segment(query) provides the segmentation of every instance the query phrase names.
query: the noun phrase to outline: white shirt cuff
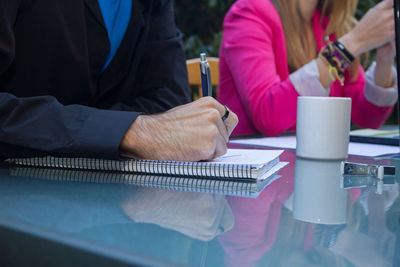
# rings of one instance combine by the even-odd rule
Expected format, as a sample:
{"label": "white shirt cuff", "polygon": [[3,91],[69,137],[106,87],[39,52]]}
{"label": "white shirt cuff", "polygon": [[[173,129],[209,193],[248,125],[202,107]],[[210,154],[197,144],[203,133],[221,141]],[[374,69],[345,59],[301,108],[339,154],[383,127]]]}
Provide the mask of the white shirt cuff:
{"label": "white shirt cuff", "polygon": [[318,67],[315,60],[312,61],[303,66],[299,69],[289,75],[289,78],[299,95],[304,96],[328,96],[330,91],[330,90],[323,87],[319,80],[319,72]]}
{"label": "white shirt cuff", "polygon": [[398,96],[397,85],[397,73],[394,67],[392,69],[392,78],[393,76],[392,86],[389,88],[384,88],[379,86],[375,84],[374,78],[374,74],[376,66],[376,62],[373,62],[365,74],[366,83],[364,93],[365,98],[370,102],[375,105],[380,107],[393,106],[397,101]]}

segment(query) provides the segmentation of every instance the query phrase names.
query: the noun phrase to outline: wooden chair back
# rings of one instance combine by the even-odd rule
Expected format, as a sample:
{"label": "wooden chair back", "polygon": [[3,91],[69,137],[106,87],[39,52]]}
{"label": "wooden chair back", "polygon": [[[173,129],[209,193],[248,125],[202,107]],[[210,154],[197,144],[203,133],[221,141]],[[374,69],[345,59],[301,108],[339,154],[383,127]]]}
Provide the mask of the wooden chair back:
{"label": "wooden chair back", "polygon": [[[200,58],[195,58],[193,59],[189,59],[186,61],[189,83],[190,86],[197,86],[198,90],[198,97],[202,97],[201,77],[200,70]],[[211,79],[212,85],[218,87],[219,79],[219,59],[215,57],[207,57],[207,58],[210,68]]]}

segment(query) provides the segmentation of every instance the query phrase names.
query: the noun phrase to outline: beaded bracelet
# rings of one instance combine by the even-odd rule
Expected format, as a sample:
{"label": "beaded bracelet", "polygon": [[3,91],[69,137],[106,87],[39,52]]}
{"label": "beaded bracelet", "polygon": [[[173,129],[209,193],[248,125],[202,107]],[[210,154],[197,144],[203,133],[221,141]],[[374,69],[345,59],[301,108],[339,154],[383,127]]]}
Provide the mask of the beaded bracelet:
{"label": "beaded bracelet", "polygon": [[343,73],[339,73],[338,69],[331,64],[322,54],[321,52],[319,55],[319,56],[323,62],[327,65],[329,69],[328,73],[331,80],[334,81],[337,79],[340,81],[341,85],[344,85],[344,75]]}
{"label": "beaded bracelet", "polygon": [[337,48],[350,63],[351,64],[354,60],[355,59],[353,55],[349,52],[341,42],[337,41],[335,41],[334,44],[335,48]]}
{"label": "beaded bracelet", "polygon": [[345,71],[353,62],[354,58],[345,48],[341,43],[337,41],[333,44],[330,42],[328,37],[326,37],[327,45],[323,48],[319,54],[319,56],[324,63],[329,67],[329,74],[332,81],[339,80],[342,86],[344,85],[344,75]]}

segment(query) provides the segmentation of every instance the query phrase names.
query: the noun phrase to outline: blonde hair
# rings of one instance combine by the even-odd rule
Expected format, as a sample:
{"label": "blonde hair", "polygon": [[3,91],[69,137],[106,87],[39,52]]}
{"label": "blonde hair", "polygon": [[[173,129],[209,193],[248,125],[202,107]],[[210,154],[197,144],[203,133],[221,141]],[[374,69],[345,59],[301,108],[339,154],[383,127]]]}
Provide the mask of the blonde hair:
{"label": "blonde hair", "polygon": [[[307,45],[307,39],[305,29],[305,22],[300,12],[299,1],[295,0],[273,0],[272,2],[274,3],[280,15],[286,39],[287,57],[290,72],[294,71],[315,58],[317,51],[310,51],[311,48]],[[356,21],[354,15],[357,5],[358,0],[319,0],[318,7],[321,13],[321,21],[325,16],[329,18],[329,23],[325,31],[325,35],[335,34],[336,38],[339,38],[351,30],[356,25]],[[352,64],[350,71],[352,78],[356,75],[358,68],[358,64]]]}

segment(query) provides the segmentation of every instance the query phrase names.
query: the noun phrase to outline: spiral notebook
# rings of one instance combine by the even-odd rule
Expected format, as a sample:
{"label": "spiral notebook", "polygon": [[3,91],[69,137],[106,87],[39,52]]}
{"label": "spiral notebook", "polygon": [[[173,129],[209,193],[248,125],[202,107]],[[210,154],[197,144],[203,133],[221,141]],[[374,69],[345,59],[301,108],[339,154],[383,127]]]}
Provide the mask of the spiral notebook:
{"label": "spiral notebook", "polygon": [[114,171],[128,173],[141,173],[165,175],[191,177],[236,180],[260,180],[265,179],[271,175],[269,171],[279,163],[279,156],[284,150],[267,150],[245,149],[228,149],[226,154],[211,161],[207,162],[190,162],[168,161],[142,160],[135,159],[113,160],[86,158],[60,158],[48,156],[46,157],[24,158],[14,158],[5,160],[9,164],[20,166],[30,166],[56,168],[73,169],[93,170]]}
{"label": "spiral notebook", "polygon": [[65,169],[47,168],[23,167],[16,166],[2,170],[0,169],[0,173],[5,171],[10,175],[17,178],[24,178],[44,180],[60,182],[77,182],[88,183],[111,184],[125,184],[149,188],[156,188],[168,190],[200,192],[238,196],[255,197],[267,186],[281,177],[275,173],[287,163],[280,162],[270,170],[272,173],[269,178],[252,183],[252,182],[222,180],[203,179],[183,177],[163,176],[151,174],[140,174],[116,172],[94,171]]}

